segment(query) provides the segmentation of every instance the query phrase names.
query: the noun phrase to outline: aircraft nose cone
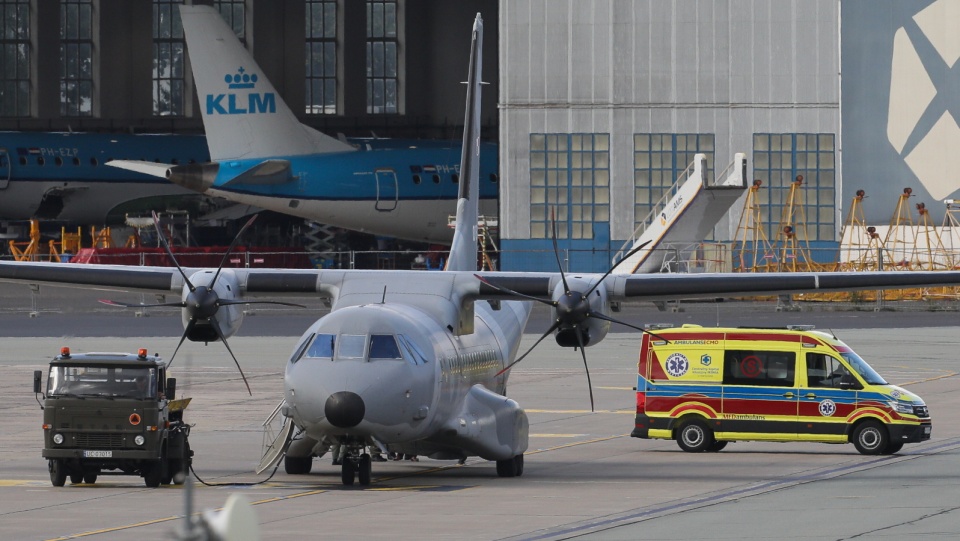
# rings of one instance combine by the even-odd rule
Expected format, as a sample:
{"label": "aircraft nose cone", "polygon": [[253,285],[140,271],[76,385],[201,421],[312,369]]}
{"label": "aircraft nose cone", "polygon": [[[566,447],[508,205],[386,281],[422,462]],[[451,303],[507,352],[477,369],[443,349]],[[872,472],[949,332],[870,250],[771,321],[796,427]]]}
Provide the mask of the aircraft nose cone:
{"label": "aircraft nose cone", "polygon": [[326,401],[324,409],[325,415],[328,421],[333,425],[339,428],[350,428],[356,426],[363,420],[365,412],[365,405],[362,398],[355,393],[348,391],[341,391],[331,394]]}

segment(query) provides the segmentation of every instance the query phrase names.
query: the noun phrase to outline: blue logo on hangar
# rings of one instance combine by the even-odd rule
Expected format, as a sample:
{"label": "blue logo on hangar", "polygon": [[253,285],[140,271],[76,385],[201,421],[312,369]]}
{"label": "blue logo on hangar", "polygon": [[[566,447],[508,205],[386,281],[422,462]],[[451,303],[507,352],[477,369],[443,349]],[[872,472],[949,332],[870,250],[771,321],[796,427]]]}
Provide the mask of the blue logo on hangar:
{"label": "blue logo on hangar", "polygon": [[258,79],[258,74],[248,74],[244,68],[240,67],[235,74],[226,74],[224,78],[229,90],[251,90],[245,95],[231,92],[219,94],[208,94],[205,98],[207,115],[222,114],[243,114],[276,113],[276,96],[273,92],[261,93],[253,92]]}

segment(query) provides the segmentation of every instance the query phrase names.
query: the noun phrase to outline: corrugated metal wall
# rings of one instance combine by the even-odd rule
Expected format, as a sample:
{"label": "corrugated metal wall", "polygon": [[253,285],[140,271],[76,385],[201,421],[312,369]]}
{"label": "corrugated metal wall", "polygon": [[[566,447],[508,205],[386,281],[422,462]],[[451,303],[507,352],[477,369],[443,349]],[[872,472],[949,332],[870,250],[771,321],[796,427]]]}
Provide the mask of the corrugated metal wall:
{"label": "corrugated metal wall", "polygon": [[501,198],[501,238],[526,240],[530,234],[529,133],[609,133],[611,138],[611,239],[627,239],[634,229],[633,134],[638,133],[713,133],[716,137],[716,167],[720,171],[738,151],[751,155],[753,133],[839,133],[839,8],[836,0],[500,0],[500,160],[503,179]]}

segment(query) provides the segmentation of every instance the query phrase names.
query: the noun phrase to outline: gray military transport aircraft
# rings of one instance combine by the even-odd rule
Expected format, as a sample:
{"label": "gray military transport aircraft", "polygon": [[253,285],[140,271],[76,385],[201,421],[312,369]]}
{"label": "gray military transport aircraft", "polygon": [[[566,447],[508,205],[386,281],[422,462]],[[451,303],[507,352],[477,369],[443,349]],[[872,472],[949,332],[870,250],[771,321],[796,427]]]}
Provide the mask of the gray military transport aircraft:
{"label": "gray military transport aircraft", "polygon": [[477,456],[494,461],[500,477],[522,476],[524,452],[528,449],[528,419],[523,409],[505,394],[510,368],[527,354],[517,357],[523,330],[535,301],[550,305],[555,311],[554,322],[533,347],[552,334],[560,346],[579,349],[586,367],[585,347],[601,342],[613,321],[611,302],[910,287],[960,285],[960,271],[760,274],[646,274],[638,275],[477,272],[477,215],[482,22],[479,13],[473,26],[467,90],[465,124],[456,226],[447,268],[443,272],[396,271],[137,267],[15,262],[0,262],[1,281],[161,293],[180,292],[185,332],[181,340],[225,341],[240,327],[242,313],[237,305],[255,297],[316,295],[331,300],[332,310],[308,328],[286,360],[282,412],[287,420],[286,440],[278,442],[275,461],[285,449],[285,470],[293,475],[309,473],[313,459],[337,443],[347,450],[342,467],[342,483],[370,484],[371,460],[365,447],[451,460]]}

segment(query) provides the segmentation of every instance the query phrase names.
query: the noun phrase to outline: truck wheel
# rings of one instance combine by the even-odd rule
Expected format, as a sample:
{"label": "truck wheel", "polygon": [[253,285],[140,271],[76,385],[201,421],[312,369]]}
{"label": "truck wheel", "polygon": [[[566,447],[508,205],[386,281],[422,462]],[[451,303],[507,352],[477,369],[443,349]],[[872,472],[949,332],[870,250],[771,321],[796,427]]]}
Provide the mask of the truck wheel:
{"label": "truck wheel", "polygon": [[48,468],[52,485],[56,487],[61,487],[65,485],[67,475],[63,461],[56,459],[50,459],[48,463]]}
{"label": "truck wheel", "polygon": [[861,454],[868,455],[875,455],[880,454],[889,446],[889,439],[888,434],[884,426],[877,421],[873,420],[867,420],[858,426],[853,434],[852,439],[856,448]]}
{"label": "truck wheel", "polygon": [[70,473],[69,476],[70,480],[72,484],[79,484],[83,483],[83,474],[84,473],[81,472],[77,473]]}
{"label": "truck wheel", "polygon": [[708,450],[715,442],[712,433],[705,423],[697,419],[693,419],[688,421],[683,422],[677,430],[676,440],[681,449],[687,452],[698,453]]}
{"label": "truck wheel", "polygon": [[83,475],[83,481],[88,484],[95,484],[98,477],[98,472],[88,472]]}
{"label": "truck wheel", "polygon": [[165,476],[166,462],[165,458],[160,459],[162,460],[150,462],[145,471],[143,477],[146,486],[152,488],[158,487]]}

